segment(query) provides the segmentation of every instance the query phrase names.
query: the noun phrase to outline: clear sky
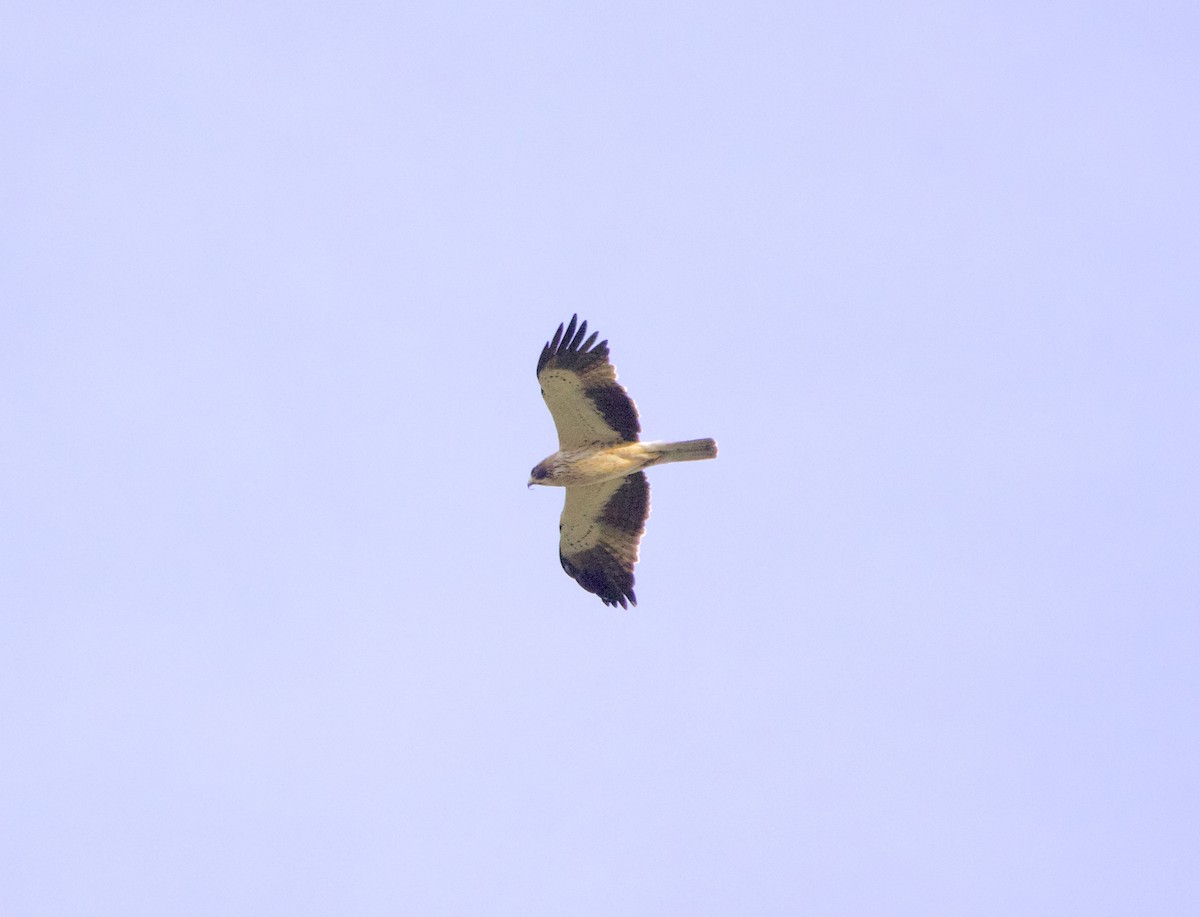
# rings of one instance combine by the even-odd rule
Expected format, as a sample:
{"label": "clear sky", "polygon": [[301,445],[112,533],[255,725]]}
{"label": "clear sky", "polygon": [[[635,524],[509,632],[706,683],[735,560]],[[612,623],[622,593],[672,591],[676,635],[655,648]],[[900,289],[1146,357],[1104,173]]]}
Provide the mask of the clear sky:
{"label": "clear sky", "polygon": [[[1192,915],[1200,912],[1200,16],[1194,3],[9,3],[0,14],[0,909],[12,915]],[[717,437],[719,460],[651,470],[653,502],[632,611],[607,609],[563,574],[557,560],[558,490],[525,488],[530,467],[557,446],[533,373],[542,343],[575,311],[606,338],[650,438]]]}

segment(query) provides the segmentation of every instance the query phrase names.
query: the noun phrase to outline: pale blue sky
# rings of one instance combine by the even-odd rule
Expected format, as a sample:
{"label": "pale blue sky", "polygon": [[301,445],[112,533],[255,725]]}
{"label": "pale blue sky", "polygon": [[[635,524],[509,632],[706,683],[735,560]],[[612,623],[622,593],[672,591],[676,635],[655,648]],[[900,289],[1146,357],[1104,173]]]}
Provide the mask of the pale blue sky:
{"label": "pale blue sky", "polygon": [[[967,915],[1200,913],[1200,490],[1196,476],[1200,418],[1200,17],[1194,4],[994,3],[9,4],[0,11],[0,730],[0,909],[11,914]],[[575,311],[606,337],[650,438],[717,437],[719,461],[651,470],[653,504],[632,611],[606,609],[561,572],[556,555],[559,492],[525,488],[529,468],[556,446],[533,372],[542,343]]]}

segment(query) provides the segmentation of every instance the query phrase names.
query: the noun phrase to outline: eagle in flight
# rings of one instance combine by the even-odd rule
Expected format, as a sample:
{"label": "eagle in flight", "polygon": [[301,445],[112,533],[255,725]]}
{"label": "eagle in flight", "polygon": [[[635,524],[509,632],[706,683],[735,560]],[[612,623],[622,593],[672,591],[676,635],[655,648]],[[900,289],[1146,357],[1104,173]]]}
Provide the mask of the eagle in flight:
{"label": "eagle in flight", "polygon": [[717,442],[710,438],[679,442],[639,442],[640,425],[635,404],[616,379],[615,369],[609,361],[608,341],[596,342],[598,332],[587,336],[587,321],[577,325],[577,314],[544,345],[537,366],[537,380],[558,432],[559,450],[533,467],[528,484],[566,487],[565,503],[560,521],[560,561],[566,573],[607,605],[636,606],[633,571],[649,511],[649,485],[642,469],[658,464],[716,458]]}

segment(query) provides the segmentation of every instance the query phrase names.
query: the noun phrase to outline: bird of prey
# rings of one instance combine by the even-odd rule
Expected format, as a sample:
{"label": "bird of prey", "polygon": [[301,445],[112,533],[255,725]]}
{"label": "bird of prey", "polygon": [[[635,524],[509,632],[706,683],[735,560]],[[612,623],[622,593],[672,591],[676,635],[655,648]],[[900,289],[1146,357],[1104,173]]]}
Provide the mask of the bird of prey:
{"label": "bird of prey", "polygon": [[607,605],[636,606],[633,571],[649,510],[649,485],[642,469],[658,464],[716,458],[717,442],[710,438],[679,442],[639,442],[640,425],[635,404],[617,380],[606,341],[596,342],[598,332],[587,336],[587,321],[577,325],[577,315],[564,327],[561,323],[552,340],[545,344],[537,364],[537,378],[558,432],[559,450],[533,467],[529,484],[566,487],[565,503],[560,521],[560,562],[566,573]]}

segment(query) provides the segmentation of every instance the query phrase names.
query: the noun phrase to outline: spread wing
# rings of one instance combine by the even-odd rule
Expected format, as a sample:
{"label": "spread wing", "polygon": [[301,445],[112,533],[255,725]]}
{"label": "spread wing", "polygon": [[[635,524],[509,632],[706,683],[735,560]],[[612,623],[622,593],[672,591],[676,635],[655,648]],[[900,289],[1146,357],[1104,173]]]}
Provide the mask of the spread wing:
{"label": "spread wing", "polygon": [[649,512],[649,487],[645,474],[640,471],[631,475],[597,484],[567,488],[565,503],[560,523],[560,560],[564,570],[586,590],[599,596],[605,604],[628,608],[627,602],[636,606],[633,570],[638,558],[638,548]]}
{"label": "spread wing", "polygon": [[557,428],[560,451],[589,445],[637,441],[640,428],[636,407],[624,388],[617,382],[615,369],[609,361],[607,340],[595,343],[598,333],[587,336],[587,321],[577,326],[577,316],[573,316],[565,331],[561,323],[552,340],[545,345],[538,362],[537,375],[542,393]]}

